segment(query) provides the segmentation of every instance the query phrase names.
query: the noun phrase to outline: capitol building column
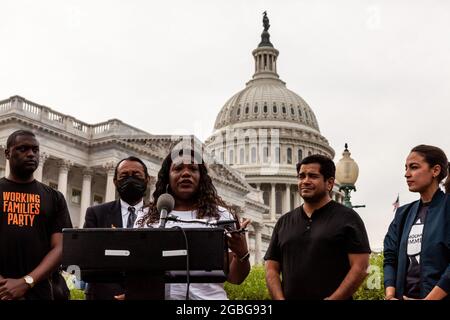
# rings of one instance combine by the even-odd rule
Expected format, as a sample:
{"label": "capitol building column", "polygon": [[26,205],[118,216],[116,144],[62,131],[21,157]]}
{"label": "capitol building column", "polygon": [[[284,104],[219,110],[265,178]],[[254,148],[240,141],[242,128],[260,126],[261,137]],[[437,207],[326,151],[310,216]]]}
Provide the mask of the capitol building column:
{"label": "capitol building column", "polygon": [[9,176],[10,170],[9,161],[7,158],[6,161],[4,172],[4,176],[7,177]]}
{"label": "capitol building column", "polygon": [[259,264],[262,263],[262,252],[261,254],[262,248],[262,225],[258,223],[254,223],[253,226],[255,233],[255,264]]}
{"label": "capitol building column", "polygon": [[[4,168],[2,164],[0,164],[0,178],[5,177],[5,169],[7,164],[6,163],[6,158],[5,161],[5,166]],[[4,152],[4,150],[1,150],[1,152]]]}
{"label": "capitol building column", "polygon": [[104,165],[104,167],[107,172],[107,181],[105,195],[105,202],[115,201],[115,191],[116,191],[113,179],[114,179],[115,168],[116,164],[113,162],[109,162]]}
{"label": "capitol building column", "polygon": [[43,152],[44,153],[40,153],[39,158],[39,164],[35,172],[34,173],[34,177],[37,181],[42,182],[43,176],[43,168],[46,160],[48,159],[49,155]]}
{"label": "capitol building column", "polygon": [[302,200],[299,193],[299,192],[298,188],[295,194],[295,202],[294,207],[297,207],[301,205],[301,202]]}
{"label": "capitol building column", "polygon": [[290,189],[290,184],[286,184],[285,189],[286,187],[285,191],[284,208],[284,212],[282,213],[286,213],[290,211],[291,210],[290,201],[291,192]]}
{"label": "capitol building column", "polygon": [[275,183],[271,183],[270,203],[270,213],[271,221],[276,221],[276,196]]}
{"label": "capitol building column", "polygon": [[67,160],[60,160],[58,163],[59,168],[58,181],[58,190],[62,193],[65,198],[67,198],[67,193],[68,175],[69,169],[71,165],[71,162]]}
{"label": "capitol building column", "polygon": [[93,172],[90,168],[87,168],[83,170],[82,192],[81,197],[80,217],[79,221],[79,225],[80,229],[83,226],[85,218],[86,211],[89,206],[90,206],[91,202],[91,187]]}
{"label": "capitol building column", "polygon": [[[6,158],[4,163],[0,163],[0,178],[5,177],[6,177],[6,168],[8,164]],[[6,146],[5,145],[0,145],[0,153],[1,151],[3,155],[6,148]]]}

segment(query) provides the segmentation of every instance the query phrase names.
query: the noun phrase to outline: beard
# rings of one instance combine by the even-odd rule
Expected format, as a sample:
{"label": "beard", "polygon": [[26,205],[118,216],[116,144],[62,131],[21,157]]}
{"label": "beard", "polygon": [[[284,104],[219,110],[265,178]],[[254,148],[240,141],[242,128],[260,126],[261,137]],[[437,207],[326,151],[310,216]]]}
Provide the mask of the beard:
{"label": "beard", "polygon": [[317,203],[321,201],[329,192],[326,190],[321,191],[323,192],[317,192],[313,194],[304,196],[302,196],[304,202],[309,203]]}

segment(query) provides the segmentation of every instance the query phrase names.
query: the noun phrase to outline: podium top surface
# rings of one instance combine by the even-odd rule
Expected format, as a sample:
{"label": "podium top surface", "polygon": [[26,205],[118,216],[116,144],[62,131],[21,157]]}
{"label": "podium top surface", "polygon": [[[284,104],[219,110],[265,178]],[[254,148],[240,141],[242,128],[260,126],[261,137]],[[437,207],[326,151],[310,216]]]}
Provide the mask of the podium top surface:
{"label": "podium top surface", "polygon": [[[156,228],[142,228],[132,229],[120,228],[114,229],[106,228],[90,229],[63,229],[63,267],[74,266],[84,271],[126,272],[131,271],[167,271],[186,270],[186,255],[189,254],[189,266],[190,270],[210,271],[215,270],[224,270],[224,255],[227,251],[223,229],[217,228],[189,228],[183,229],[184,233],[179,229],[175,228],[162,229]],[[188,247],[186,249],[186,242],[184,234],[186,235]]]}

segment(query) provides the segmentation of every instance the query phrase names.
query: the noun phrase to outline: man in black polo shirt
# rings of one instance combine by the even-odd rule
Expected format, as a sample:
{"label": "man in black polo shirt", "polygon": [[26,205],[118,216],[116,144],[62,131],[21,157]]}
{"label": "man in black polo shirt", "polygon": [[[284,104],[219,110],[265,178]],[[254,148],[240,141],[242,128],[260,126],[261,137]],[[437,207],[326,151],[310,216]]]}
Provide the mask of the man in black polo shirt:
{"label": "man in black polo shirt", "polygon": [[330,158],[320,155],[312,155],[304,159],[297,166],[299,192],[304,200],[304,204],[282,216],[278,221],[275,226],[269,247],[265,256],[266,280],[269,291],[273,299],[306,299],[310,300],[329,299],[350,299],[366,277],[369,260],[370,248],[366,231],[363,222],[355,211],[332,200],[330,194],[334,184],[335,176],[335,165]]}

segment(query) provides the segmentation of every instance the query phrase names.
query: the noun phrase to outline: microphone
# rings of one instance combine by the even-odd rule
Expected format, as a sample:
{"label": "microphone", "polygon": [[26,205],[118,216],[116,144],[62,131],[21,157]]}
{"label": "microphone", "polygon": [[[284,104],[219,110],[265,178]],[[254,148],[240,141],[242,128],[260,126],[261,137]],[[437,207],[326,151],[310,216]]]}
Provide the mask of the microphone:
{"label": "microphone", "polygon": [[209,224],[209,220],[205,219],[192,219],[186,220],[182,219],[177,216],[172,214],[168,214],[166,218],[166,220],[171,221],[185,223],[197,223],[207,225]]}
{"label": "microphone", "polygon": [[206,224],[214,226],[230,225],[234,225],[237,221],[238,220],[211,220]]}
{"label": "microphone", "polygon": [[156,206],[159,213],[160,213],[160,217],[159,228],[165,228],[166,223],[168,214],[173,210],[175,203],[173,196],[168,193],[164,193],[158,197],[157,204]]}
{"label": "microphone", "polygon": [[165,220],[184,223],[196,223],[203,224],[209,226],[218,226],[216,227],[223,226],[227,226],[232,228],[233,229],[235,228],[235,224],[238,220],[218,220],[198,219],[194,219],[186,220],[182,219],[177,216],[170,214],[168,214],[165,219]]}

